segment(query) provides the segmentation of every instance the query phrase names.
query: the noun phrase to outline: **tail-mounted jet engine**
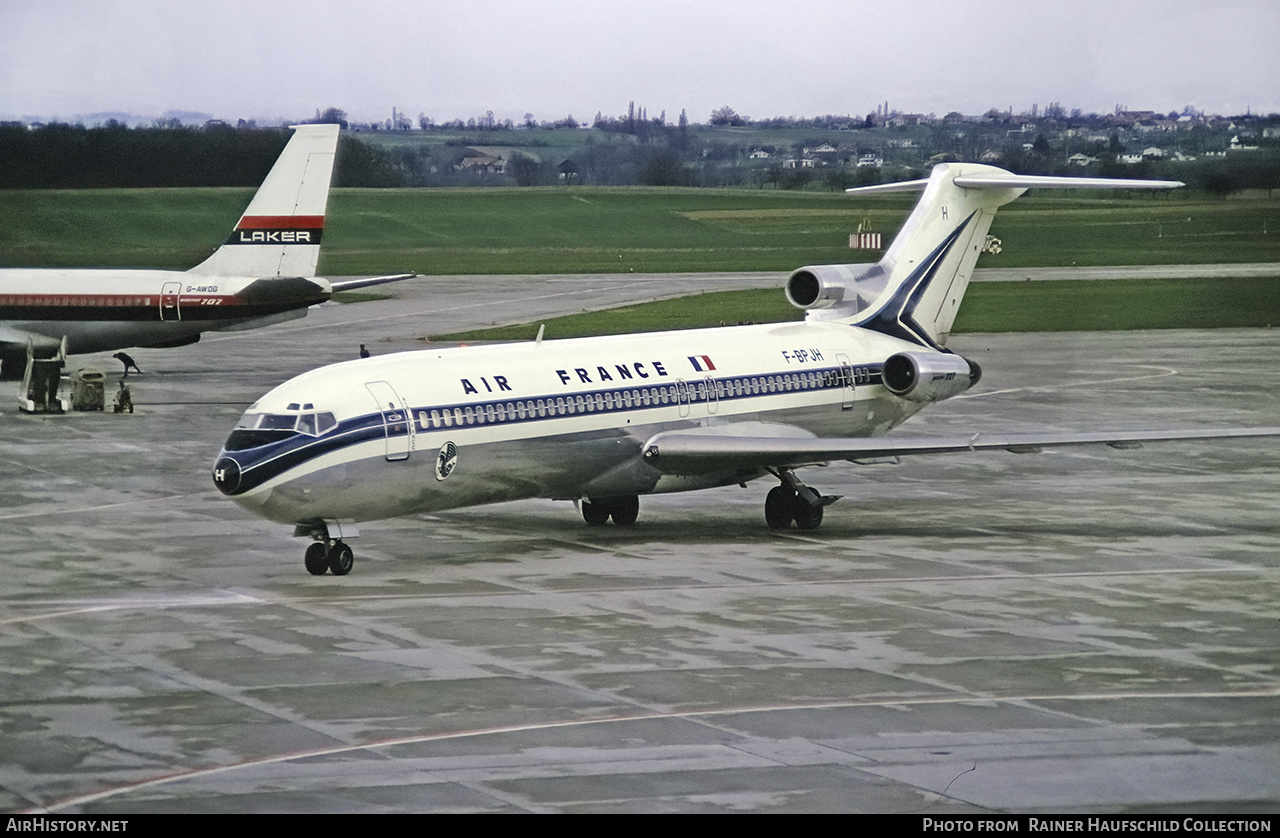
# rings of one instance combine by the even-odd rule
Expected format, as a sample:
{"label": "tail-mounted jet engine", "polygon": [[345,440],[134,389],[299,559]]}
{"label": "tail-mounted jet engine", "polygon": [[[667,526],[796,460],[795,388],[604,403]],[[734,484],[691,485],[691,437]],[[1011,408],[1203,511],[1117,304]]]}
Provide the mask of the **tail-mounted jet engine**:
{"label": "tail-mounted jet engine", "polygon": [[786,295],[789,302],[797,308],[806,309],[816,308],[820,309],[829,308],[839,304],[844,298],[846,278],[840,276],[832,269],[836,266],[819,266],[799,269],[792,273],[786,284]]}
{"label": "tail-mounted jet engine", "polygon": [[926,353],[905,352],[892,355],[883,365],[882,378],[885,388],[897,396],[914,401],[926,402],[942,400],[966,391],[980,380],[981,372],[979,365],[958,355],[947,353]]}
{"label": "tail-mounted jet engine", "polygon": [[842,315],[848,316],[867,307],[883,291],[889,275],[880,264],[854,263],[856,264],[806,266],[793,271],[786,284],[786,297],[794,307],[810,311],[840,308]]}

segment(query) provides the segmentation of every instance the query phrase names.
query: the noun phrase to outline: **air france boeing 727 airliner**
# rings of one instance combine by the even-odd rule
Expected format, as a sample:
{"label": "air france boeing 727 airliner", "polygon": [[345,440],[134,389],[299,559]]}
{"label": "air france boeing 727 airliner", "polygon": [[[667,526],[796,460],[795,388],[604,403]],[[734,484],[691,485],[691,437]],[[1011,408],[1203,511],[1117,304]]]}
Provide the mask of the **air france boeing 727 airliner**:
{"label": "air france boeing 727 airliner", "polygon": [[309,306],[329,300],[332,292],[410,277],[405,275],[330,282],[315,276],[339,129],[336,125],[299,125],[226,243],[201,264],[185,272],[152,270],[7,269],[0,272],[0,356],[6,376],[22,375],[29,345],[39,356],[56,353],[64,340],[67,353],[74,354],[132,347],[170,347],[195,343],[203,331],[250,329],[304,316]]}
{"label": "air france boeing 727 airliner", "polygon": [[1053,433],[937,438],[883,436],[926,405],[965,392],[981,376],[978,366],[944,347],[995,210],[1031,187],[1173,188],[1178,182],[1031,177],[982,164],[938,164],[927,180],[850,190],[859,194],[923,188],[922,197],[880,263],[805,267],[791,273],[785,291],[791,303],[807,311],[805,322],[418,351],[342,363],[310,371],[278,386],[249,408],[227,440],[212,469],[216,487],[248,510],[296,528],[293,534],[312,538],[304,563],[312,574],[348,574],[354,562],[349,540],[361,521],[524,498],[573,499],[589,524],[635,522],[639,495],[725,486],[772,474],[778,480],[763,504],[769,528],[815,528],[834,498],[804,484],[795,472],[801,466],[918,454],[1101,443],[1117,446],[1155,440],[1280,435],[1280,429],[1195,430],[1136,433]]}

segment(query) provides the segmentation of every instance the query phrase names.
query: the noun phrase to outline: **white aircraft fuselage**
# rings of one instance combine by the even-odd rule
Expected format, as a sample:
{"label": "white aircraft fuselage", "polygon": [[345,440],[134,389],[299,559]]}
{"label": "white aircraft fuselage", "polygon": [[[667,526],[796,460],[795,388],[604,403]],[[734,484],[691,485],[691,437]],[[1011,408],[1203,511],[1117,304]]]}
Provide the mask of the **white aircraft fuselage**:
{"label": "white aircraft fuselage", "polygon": [[780,480],[765,499],[765,521],[773,528],[818,526],[832,498],[802,483],[794,469],[839,460],[862,461],[907,455],[1102,443],[1118,446],[1157,440],[1280,435],[1278,428],[1020,434],[939,438],[885,435],[929,403],[960,394],[979,380],[980,368],[944,347],[995,210],[1030,187],[1171,188],[1181,183],[1028,177],[977,164],[941,164],[927,180],[851,191],[923,190],[923,196],[880,261],[873,264],[810,266],[793,271],[785,290],[790,301],[807,312],[804,322],[429,350],[351,361],[311,371],[278,386],[249,408],[214,462],[214,484],[241,506],[314,539],[304,558],[308,572],[346,574],[354,557],[344,540],[356,536],[358,522],[523,498],[574,499],[589,524],[635,522],[640,495],[724,486],[771,474]]}
{"label": "white aircraft fuselage", "polygon": [[207,276],[178,271],[110,269],[11,269],[0,272],[0,341],[20,348],[29,339],[38,351],[55,351],[65,336],[69,355],[131,347],[175,346],[196,341],[203,331],[251,328],[305,316],[308,307],[329,300],[333,289],[326,280],[314,277]]}
{"label": "white aircraft fuselage", "polygon": [[217,486],[240,504],[274,521],[297,524],[313,520],[369,520],[528,497],[572,499],[682,491],[739,483],[761,476],[765,468],[733,466],[690,474],[664,473],[646,460],[647,443],[662,432],[681,431],[803,437],[854,437],[884,434],[925,404],[890,395],[880,383],[884,358],[918,347],[898,339],[837,324],[788,323],[407,352],[342,363],[300,375],[261,398],[245,417],[332,414],[334,424],[321,434],[287,433],[257,448],[272,432],[243,428],[232,433],[215,468],[224,470]]}

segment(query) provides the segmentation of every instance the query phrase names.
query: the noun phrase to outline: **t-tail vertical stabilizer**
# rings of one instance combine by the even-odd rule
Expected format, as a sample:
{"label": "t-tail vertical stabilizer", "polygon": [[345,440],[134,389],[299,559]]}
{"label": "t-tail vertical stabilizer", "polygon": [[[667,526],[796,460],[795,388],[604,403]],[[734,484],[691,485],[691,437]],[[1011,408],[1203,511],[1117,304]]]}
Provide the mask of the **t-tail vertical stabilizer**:
{"label": "t-tail vertical stabilizer", "polygon": [[193,274],[247,277],[269,277],[274,276],[315,277],[339,130],[336,124],[295,126],[295,132],[228,239],[213,255],[189,272]]}
{"label": "t-tail vertical stabilizer", "polygon": [[922,196],[882,258],[877,264],[808,266],[794,271],[787,283],[787,295],[792,304],[808,311],[807,320],[841,320],[935,349],[944,346],[996,211],[1031,188],[1130,188],[1161,189],[1181,187],[1182,182],[1120,179],[1051,177],[1016,175],[996,167],[970,163],[948,163],[935,166],[928,179],[849,189],[846,193],[860,195],[923,190]]}

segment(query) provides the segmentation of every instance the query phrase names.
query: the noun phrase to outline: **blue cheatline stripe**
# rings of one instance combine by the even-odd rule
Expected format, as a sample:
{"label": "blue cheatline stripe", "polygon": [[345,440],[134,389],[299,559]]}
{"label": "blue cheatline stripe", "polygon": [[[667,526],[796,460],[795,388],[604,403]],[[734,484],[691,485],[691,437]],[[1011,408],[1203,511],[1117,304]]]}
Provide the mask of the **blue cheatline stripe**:
{"label": "blue cheatline stripe", "polygon": [[[424,431],[467,425],[508,424],[571,416],[657,408],[685,403],[729,402],[788,392],[812,391],[843,387],[845,371],[840,367],[824,367],[798,371],[715,378],[711,386],[719,384],[714,395],[710,392],[706,378],[672,381],[657,385],[611,388],[560,396],[549,395],[453,404],[411,409],[415,419]],[[881,364],[851,366],[856,385],[880,383]],[[448,425],[443,422],[445,410],[454,417]],[[437,424],[432,418],[431,411],[436,411],[441,421]],[[473,421],[467,421],[467,409],[472,411]],[[462,411],[462,421],[457,421],[457,411]],[[485,414],[483,419],[477,418],[481,411]]]}
{"label": "blue cheatline stripe", "polygon": [[[411,408],[411,421],[417,422],[418,432],[511,425],[580,416],[655,409],[680,405],[682,401],[691,405],[713,402],[736,403],[793,392],[813,392],[846,388],[850,374],[855,387],[881,384],[882,363],[849,367],[830,367],[714,379],[711,385],[720,384],[714,396],[705,379],[629,388],[615,388],[561,396],[545,396]],[[389,431],[380,412],[345,420],[319,438],[300,434],[250,449],[220,452],[219,459],[230,458],[238,463],[242,474],[234,494],[244,493],[311,459],[357,444],[409,434],[404,421],[391,423]],[[453,423],[444,425],[444,412],[448,411]]]}

